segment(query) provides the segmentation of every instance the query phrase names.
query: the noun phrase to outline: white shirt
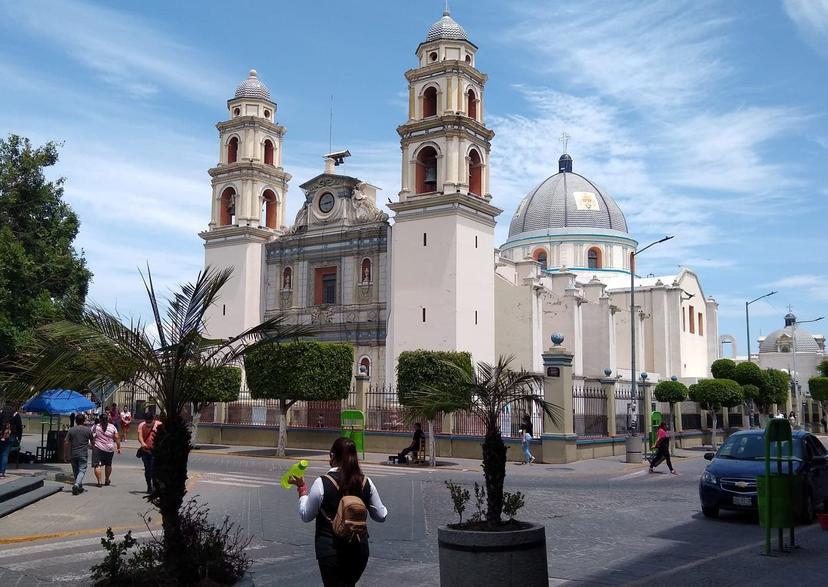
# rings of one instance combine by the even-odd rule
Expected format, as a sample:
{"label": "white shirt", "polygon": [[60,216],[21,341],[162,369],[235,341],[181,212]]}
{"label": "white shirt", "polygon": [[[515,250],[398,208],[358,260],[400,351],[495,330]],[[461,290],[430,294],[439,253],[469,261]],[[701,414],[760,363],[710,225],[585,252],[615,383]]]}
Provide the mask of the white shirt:
{"label": "white shirt", "polygon": [[[299,510],[300,518],[305,522],[310,522],[315,519],[318,514],[323,501],[324,489],[322,478],[318,477],[314,482],[307,496],[301,496],[299,500]],[[370,517],[377,522],[384,522],[387,516],[387,509],[383,504],[376,488],[370,479],[366,477],[367,482],[370,487],[370,503],[366,504]],[[327,473],[337,472],[339,468],[331,468]]]}

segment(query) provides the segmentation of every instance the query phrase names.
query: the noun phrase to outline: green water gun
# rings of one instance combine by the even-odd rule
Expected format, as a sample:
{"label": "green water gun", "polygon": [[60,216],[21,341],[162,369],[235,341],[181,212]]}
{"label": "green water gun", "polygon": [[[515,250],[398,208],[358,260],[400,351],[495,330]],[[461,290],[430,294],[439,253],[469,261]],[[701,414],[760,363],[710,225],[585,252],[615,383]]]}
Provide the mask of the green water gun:
{"label": "green water gun", "polygon": [[283,476],[280,483],[283,488],[290,489],[291,485],[288,480],[292,477],[299,478],[304,478],[305,471],[308,466],[308,461],[303,459],[291,466]]}

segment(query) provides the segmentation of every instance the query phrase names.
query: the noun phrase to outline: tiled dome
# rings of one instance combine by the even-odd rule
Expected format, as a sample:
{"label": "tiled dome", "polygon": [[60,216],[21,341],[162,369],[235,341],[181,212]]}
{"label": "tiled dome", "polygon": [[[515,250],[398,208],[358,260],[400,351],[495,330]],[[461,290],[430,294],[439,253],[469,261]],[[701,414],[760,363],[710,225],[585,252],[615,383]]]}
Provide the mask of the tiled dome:
{"label": "tiled dome", "polygon": [[441,19],[434,23],[429,30],[426,39],[427,42],[443,39],[468,41],[468,38],[464,30],[450,15],[449,11],[445,11]]}
{"label": "tiled dome", "polygon": [[571,171],[572,161],[569,155],[563,155],[559,161],[560,172],[548,178],[528,194],[520,203],[510,224],[509,239],[524,233],[538,230],[570,228],[586,228],[607,229],[627,233],[628,229],[624,215],[615,201],[605,192],[586,178]]}
{"label": "tiled dome", "polygon": [[[788,324],[785,328],[774,331],[767,335],[760,343],[759,353],[773,353],[778,352],[781,347],[787,347],[789,352],[793,352],[792,326]],[[800,327],[796,327],[796,349],[797,353],[815,353],[820,351],[819,345],[813,335]]]}
{"label": "tiled dome", "polygon": [[249,73],[249,77],[246,79],[236,88],[234,98],[250,98],[271,101],[270,90],[258,79],[256,69],[251,69]]}

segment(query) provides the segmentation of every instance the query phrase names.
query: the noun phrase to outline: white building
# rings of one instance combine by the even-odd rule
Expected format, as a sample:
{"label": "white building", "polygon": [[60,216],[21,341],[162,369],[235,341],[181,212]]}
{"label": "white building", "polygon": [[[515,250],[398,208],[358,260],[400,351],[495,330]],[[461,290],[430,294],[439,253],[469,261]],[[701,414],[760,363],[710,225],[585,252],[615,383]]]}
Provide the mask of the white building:
{"label": "white building", "polygon": [[[494,134],[484,123],[484,88],[488,77],[477,68],[477,50],[461,26],[445,11],[416,49],[417,65],[405,73],[409,91],[409,116],[397,130],[401,139],[401,182],[397,201],[390,204],[394,225],[374,209],[374,186],[333,172],[333,167],[302,185],[306,199],[295,226],[284,226],[285,193],[291,176],[281,167],[284,129],[275,122],[276,103],[253,71],[228,102],[229,121],[219,123],[220,160],[213,170],[213,211],[208,230],[202,232],[207,265],[237,267],[233,280],[207,319],[211,335],[228,337],[276,312],[286,313],[291,321],[321,324],[320,338],[355,342],[357,360],[370,359],[372,381],[393,383],[396,358],[402,350],[425,349],[470,351],[474,359],[492,362],[499,355],[515,355],[517,365],[540,372],[540,357],[554,331],[565,335],[565,346],[574,353],[576,376],[630,375],[630,255],[637,247],[621,210],[608,193],[574,170],[571,156],[562,155],[557,172],[524,197],[511,222],[508,240],[497,250],[494,241],[498,195],[489,193],[489,155]],[[717,303],[706,297],[697,275],[687,268],[674,275],[636,278],[637,371],[648,371],[651,381],[672,376],[690,380],[707,375],[717,352]],[[372,214],[357,213],[356,206],[370,206]]]}
{"label": "white building", "polygon": [[784,328],[776,330],[767,335],[758,338],[759,351],[756,357],[757,363],[763,368],[773,368],[785,371],[793,375],[795,372],[801,391],[809,396],[808,379],[817,376],[817,365],[825,359],[825,337],[820,334],[814,335],[796,324],[796,318],[791,312],[785,316],[785,324]]}

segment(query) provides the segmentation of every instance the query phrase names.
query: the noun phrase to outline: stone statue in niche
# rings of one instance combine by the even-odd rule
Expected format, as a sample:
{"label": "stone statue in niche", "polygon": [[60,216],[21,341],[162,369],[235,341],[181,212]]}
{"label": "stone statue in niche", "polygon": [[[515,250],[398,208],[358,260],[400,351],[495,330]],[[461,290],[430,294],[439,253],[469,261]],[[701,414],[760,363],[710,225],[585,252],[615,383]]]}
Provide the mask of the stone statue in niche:
{"label": "stone statue in niche", "polygon": [[370,261],[366,260],[362,262],[362,283],[367,284],[371,282],[371,266]]}
{"label": "stone statue in niche", "polygon": [[284,271],[283,278],[283,290],[292,290],[292,273],[289,268]]}

